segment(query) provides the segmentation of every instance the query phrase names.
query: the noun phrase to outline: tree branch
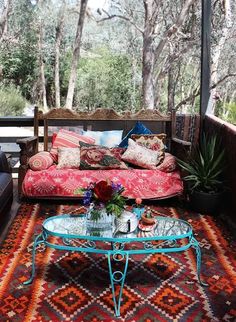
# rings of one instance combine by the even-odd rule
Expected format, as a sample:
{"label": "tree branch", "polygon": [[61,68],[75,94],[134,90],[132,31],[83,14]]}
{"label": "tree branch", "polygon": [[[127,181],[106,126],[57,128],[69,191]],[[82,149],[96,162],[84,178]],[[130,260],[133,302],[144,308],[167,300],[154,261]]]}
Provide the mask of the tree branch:
{"label": "tree branch", "polygon": [[129,22],[131,24],[141,33],[143,34],[143,30],[138,26],[135,23],[135,22],[128,17],[122,15],[118,15],[116,14],[110,15],[106,10],[102,9],[102,11],[108,16],[106,17],[105,17],[99,20],[96,20],[97,23],[104,22],[102,21],[110,20],[114,18],[117,18],[122,19]]}
{"label": "tree branch", "polygon": [[[200,93],[200,89],[198,86],[193,92],[193,93],[186,98],[180,102],[175,106],[175,111],[176,111],[183,105],[187,103],[197,97]],[[210,87],[210,90],[214,89],[217,86],[226,80],[227,78],[232,77],[236,77],[236,74],[231,73],[233,74],[228,74],[223,77]]]}
{"label": "tree branch", "polygon": [[186,0],[180,13],[176,21],[171,27],[166,30],[161,40],[155,50],[155,62],[156,62],[161,53],[165,46],[169,38],[178,31],[178,30],[182,25],[186,17],[188,11],[190,7],[194,2],[194,0]]}
{"label": "tree branch", "polygon": [[175,106],[175,111],[176,111],[183,105],[189,102],[190,101],[191,101],[195,98],[200,94],[200,88],[198,87],[194,89],[193,93],[186,98],[180,102]]}
{"label": "tree branch", "polygon": [[213,89],[220,84],[226,80],[227,78],[232,77],[236,77],[236,74],[235,73],[231,73],[226,75],[220,79],[214,84],[209,88],[212,89]]}

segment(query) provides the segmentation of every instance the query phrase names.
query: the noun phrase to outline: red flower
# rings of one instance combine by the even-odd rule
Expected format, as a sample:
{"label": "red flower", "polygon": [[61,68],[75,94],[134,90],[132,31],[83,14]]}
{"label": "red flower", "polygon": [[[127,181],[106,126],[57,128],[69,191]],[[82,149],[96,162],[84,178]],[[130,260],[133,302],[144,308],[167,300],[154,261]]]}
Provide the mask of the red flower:
{"label": "red flower", "polygon": [[113,192],[112,187],[113,186],[109,185],[106,181],[100,181],[95,185],[94,190],[94,194],[97,198],[100,201],[104,203],[110,200],[111,200]]}

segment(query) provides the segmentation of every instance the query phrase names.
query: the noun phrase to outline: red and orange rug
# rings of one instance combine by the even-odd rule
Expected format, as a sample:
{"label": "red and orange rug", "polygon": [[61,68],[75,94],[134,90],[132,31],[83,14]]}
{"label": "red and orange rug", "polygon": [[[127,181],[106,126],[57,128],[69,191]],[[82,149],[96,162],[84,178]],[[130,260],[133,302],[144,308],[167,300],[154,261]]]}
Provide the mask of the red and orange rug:
{"label": "red and orange rug", "polygon": [[33,321],[37,322],[56,321],[144,321],[148,322],[155,321],[235,321],[236,313],[236,285],[235,244],[229,235],[213,217],[192,214],[179,209],[155,207],[160,213],[189,221],[194,229],[196,237],[202,248],[202,277],[210,286],[202,288],[196,280],[196,267],[194,250],[174,254],[164,255],[160,254],[143,256],[135,256],[130,259],[121,308],[121,318],[115,318],[108,272],[107,259],[100,255],[90,255],[82,253],[71,253],[40,247],[37,253],[37,269],[35,278],[32,284],[27,286],[21,284],[28,279],[31,267],[31,253],[34,236],[40,232],[41,223],[48,217],[57,214],[71,212],[77,206],[67,205],[29,204],[25,203],[21,206],[4,242],[1,246],[0,255],[0,321]]}

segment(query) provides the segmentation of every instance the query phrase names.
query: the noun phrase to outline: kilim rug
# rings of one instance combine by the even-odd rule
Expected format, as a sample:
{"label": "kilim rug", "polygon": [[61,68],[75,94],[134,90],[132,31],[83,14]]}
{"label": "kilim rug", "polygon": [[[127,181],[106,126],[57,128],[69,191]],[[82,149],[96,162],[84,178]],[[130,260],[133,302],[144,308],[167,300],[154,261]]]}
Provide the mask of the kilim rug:
{"label": "kilim rug", "polygon": [[148,322],[155,321],[235,321],[236,315],[236,267],[235,262],[236,246],[229,234],[217,220],[212,217],[190,213],[180,209],[164,207],[154,208],[160,213],[177,218],[185,219],[194,227],[195,235],[202,248],[202,277],[210,286],[201,288],[196,278],[196,266],[194,250],[190,250],[180,253],[131,256],[129,264],[121,308],[121,318],[115,318],[111,293],[111,289],[106,258],[101,255],[78,253],[73,253],[39,247],[36,257],[37,268],[35,279],[31,285],[23,286],[22,282],[28,279],[31,267],[31,255],[33,239],[40,231],[41,223],[48,217],[56,214],[69,213],[77,206],[73,205],[63,205],[33,204],[22,204],[5,240],[1,246],[0,256],[0,321],[31,321],[35,322],[58,321],[144,321]]}

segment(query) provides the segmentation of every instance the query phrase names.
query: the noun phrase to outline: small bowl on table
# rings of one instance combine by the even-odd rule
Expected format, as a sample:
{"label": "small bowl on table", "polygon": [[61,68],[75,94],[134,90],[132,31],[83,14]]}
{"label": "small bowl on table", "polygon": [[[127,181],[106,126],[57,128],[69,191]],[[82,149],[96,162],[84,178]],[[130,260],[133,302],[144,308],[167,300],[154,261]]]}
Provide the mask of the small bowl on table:
{"label": "small bowl on table", "polygon": [[146,217],[146,215],[144,212],[141,216],[142,223],[146,225],[152,225],[156,223],[156,220],[154,216],[152,217]]}

